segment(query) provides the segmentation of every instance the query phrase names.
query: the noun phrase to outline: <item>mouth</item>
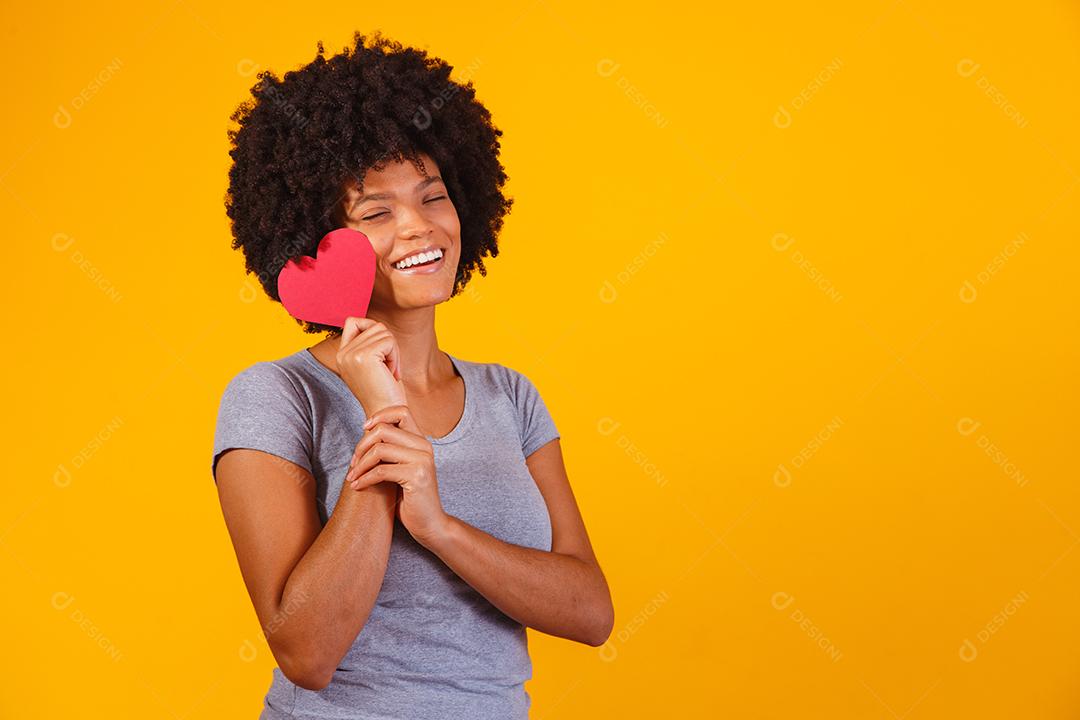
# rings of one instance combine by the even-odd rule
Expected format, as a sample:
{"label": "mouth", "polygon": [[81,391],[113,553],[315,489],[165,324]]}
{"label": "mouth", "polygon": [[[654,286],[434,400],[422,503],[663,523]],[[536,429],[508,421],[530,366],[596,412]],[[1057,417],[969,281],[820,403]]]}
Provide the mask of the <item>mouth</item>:
{"label": "mouth", "polygon": [[394,270],[406,274],[428,274],[438,271],[443,265],[445,261],[445,251],[438,247],[433,247],[417,253],[413,253],[390,265]]}

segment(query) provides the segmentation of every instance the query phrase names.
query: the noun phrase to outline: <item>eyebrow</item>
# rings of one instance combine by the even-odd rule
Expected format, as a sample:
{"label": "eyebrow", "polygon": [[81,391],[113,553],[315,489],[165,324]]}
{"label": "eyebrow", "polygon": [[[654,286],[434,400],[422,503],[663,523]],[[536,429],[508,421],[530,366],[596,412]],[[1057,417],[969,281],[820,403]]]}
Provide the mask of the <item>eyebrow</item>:
{"label": "eyebrow", "polygon": [[[383,200],[393,198],[393,193],[385,193],[362,194],[351,204],[350,211],[354,209],[364,202],[372,200]],[[428,177],[416,185],[413,192],[419,192],[431,185],[437,182],[442,182],[442,178],[438,175]]]}

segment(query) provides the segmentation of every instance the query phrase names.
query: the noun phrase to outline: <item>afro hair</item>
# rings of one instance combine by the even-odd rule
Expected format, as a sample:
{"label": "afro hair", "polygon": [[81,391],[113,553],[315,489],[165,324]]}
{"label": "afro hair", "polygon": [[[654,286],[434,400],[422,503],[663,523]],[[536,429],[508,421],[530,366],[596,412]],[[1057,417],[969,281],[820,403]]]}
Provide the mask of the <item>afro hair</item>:
{"label": "afro hair", "polygon": [[[327,59],[321,40],[314,61],[279,78],[272,71],[261,71],[251,93],[254,99],[245,101],[230,116],[239,128],[228,130],[232,163],[225,203],[233,238],[232,249],[242,248],[247,273],[255,273],[268,296],[278,303],[277,275],[286,262],[301,255],[314,256],[320,239],[328,232],[344,226],[342,200],[350,183],[360,184],[367,169],[378,169],[388,162],[409,160],[422,172],[421,152],[436,161],[461,222],[461,251],[452,297],[464,288],[475,269],[486,276],[483,257],[498,255],[497,236],[513,202],[501,190],[507,178],[499,159],[501,131],[492,125],[490,113],[476,98],[471,79],[465,85],[450,79],[452,66],[421,49],[405,48],[376,31],[372,39],[356,31],[353,46]],[[339,332],[341,328],[298,320],[306,333]]]}

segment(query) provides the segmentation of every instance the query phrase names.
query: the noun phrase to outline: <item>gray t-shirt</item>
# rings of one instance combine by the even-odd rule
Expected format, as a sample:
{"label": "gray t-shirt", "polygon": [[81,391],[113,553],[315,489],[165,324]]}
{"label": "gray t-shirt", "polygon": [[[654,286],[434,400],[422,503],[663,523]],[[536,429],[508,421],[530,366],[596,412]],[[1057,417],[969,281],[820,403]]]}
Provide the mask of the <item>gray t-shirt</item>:
{"label": "gray t-shirt", "polygon": [[[315,692],[294,685],[275,667],[260,718],[464,719],[527,718],[531,700],[523,684],[533,675],[525,627],[500,611],[412,537],[399,521],[395,521],[387,569],[372,612],[325,689]],[[447,353],[465,385],[465,408],[457,426],[442,438],[431,438],[442,505],[448,513],[504,541],[549,552],[551,548],[551,525],[545,502],[526,465],[525,457],[560,434],[535,386],[525,375],[499,364],[463,361]],[[236,375],[225,387],[217,419],[213,451],[212,473],[222,452],[230,448],[253,448],[279,456],[310,470],[316,481],[316,502],[323,525],[334,510],[351,456],[363,433],[364,409],[342,380],[305,349],[277,360],[258,362]]]}

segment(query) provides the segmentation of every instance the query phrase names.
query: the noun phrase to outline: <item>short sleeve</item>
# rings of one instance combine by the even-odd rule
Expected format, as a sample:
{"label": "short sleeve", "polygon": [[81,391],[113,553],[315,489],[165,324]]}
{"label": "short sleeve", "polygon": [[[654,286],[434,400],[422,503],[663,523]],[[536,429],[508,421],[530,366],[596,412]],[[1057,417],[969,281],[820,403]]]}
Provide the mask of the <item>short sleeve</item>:
{"label": "short sleeve", "polygon": [[508,382],[511,396],[514,402],[519,420],[523,454],[526,458],[542,446],[554,439],[559,438],[560,434],[544,401],[536,387],[528,377],[517,371],[507,368]]}
{"label": "short sleeve", "polygon": [[227,385],[223,393],[218,412],[214,439],[211,472],[216,484],[216,465],[222,453],[235,447],[260,450],[288,460],[311,472],[313,439],[310,407],[293,381],[284,370],[271,362],[265,361],[255,364],[236,375]]}

